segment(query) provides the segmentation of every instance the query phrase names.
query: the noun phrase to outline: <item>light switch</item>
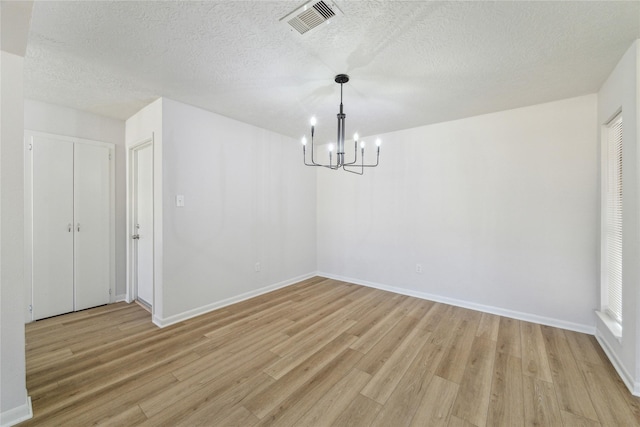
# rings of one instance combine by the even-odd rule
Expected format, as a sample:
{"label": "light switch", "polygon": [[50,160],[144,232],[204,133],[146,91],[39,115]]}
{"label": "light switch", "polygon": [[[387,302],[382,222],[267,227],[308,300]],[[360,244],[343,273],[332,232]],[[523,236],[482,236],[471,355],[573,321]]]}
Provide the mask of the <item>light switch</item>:
{"label": "light switch", "polygon": [[176,195],[176,206],[179,207],[184,207],[184,195]]}

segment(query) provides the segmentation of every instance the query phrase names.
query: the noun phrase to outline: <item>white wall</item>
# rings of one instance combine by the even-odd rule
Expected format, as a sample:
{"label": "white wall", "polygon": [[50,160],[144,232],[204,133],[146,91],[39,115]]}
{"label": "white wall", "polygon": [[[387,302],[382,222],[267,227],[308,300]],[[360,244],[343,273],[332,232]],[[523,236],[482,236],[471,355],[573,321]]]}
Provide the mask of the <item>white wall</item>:
{"label": "white wall", "polygon": [[0,132],[0,427],[13,425],[32,417],[31,401],[26,390],[25,344],[23,312],[24,302],[24,154],[22,141],[24,120],[23,109],[23,59],[26,49],[32,2],[0,2]]}
{"label": "white wall", "polygon": [[[164,321],[176,319],[205,307],[211,307],[311,274],[316,270],[316,172],[302,165],[300,144],[293,139],[167,99],[163,99],[163,236],[164,264],[163,279]],[[174,206],[177,193],[185,196],[185,207]],[[260,262],[260,272],[253,271],[256,262]]]}
{"label": "white wall", "polygon": [[640,248],[638,238],[640,234],[639,196],[640,186],[638,171],[640,167],[640,152],[637,147],[640,142],[639,122],[640,108],[640,41],[637,40],[628,50],[598,92],[598,113],[597,122],[599,126],[604,125],[621,109],[623,116],[623,283],[622,313],[623,317],[622,340],[618,341],[599,317],[596,326],[596,335],[627,385],[636,395],[640,394],[640,364],[638,360],[640,353],[640,318],[639,313],[640,293]]}
{"label": "white wall", "polygon": [[24,232],[23,129],[23,57],[2,51],[0,61],[0,153],[1,157],[0,164],[0,305],[0,426],[11,425],[31,417],[31,407],[26,388],[24,317]]}
{"label": "white wall", "polygon": [[[126,292],[126,253],[126,220],[125,211],[126,207],[125,146],[125,121],[109,118],[78,110],[32,100],[24,100],[24,115],[25,129],[53,134],[107,142],[115,144],[115,181],[116,259],[116,299],[123,299]],[[29,302],[31,290],[28,286],[26,298]],[[31,282],[28,276],[26,281]]]}
{"label": "white wall", "polygon": [[[501,314],[593,333],[594,310],[597,306],[598,155],[595,94],[571,99],[406,130],[382,135],[381,165],[361,177],[320,169],[318,177],[318,267],[321,274]],[[416,273],[417,263],[422,265],[423,273]]]}

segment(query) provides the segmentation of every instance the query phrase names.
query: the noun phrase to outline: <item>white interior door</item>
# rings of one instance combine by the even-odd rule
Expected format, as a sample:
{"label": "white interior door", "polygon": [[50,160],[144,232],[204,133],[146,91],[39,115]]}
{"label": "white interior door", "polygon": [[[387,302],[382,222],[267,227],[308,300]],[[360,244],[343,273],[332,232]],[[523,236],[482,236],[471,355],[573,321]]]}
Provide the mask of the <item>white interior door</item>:
{"label": "white interior door", "polygon": [[75,144],[74,160],[75,178],[74,190],[75,200],[75,222],[74,226],[75,242],[75,311],[109,303],[110,267],[110,170],[109,147],[86,144]]}
{"label": "white interior door", "polygon": [[32,141],[32,178],[33,244],[32,248],[33,318],[35,320],[74,311],[74,282],[73,259],[74,246],[73,217],[73,143],[35,136]]}
{"label": "white interior door", "polygon": [[153,209],[153,147],[150,143],[134,151],[135,162],[134,203],[134,233],[137,237],[135,245],[135,277],[137,289],[137,298],[147,305],[151,307],[153,302],[153,230],[154,226]]}

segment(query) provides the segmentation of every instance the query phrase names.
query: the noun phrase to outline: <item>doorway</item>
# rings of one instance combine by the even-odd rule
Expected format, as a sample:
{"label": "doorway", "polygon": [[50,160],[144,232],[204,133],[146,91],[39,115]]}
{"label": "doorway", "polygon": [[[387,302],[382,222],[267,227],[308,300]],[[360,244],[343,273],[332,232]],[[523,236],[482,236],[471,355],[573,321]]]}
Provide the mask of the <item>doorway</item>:
{"label": "doorway", "polygon": [[153,196],[153,140],[148,140],[133,146],[129,149],[130,169],[129,187],[131,191],[130,206],[130,236],[130,269],[129,273],[130,283],[130,300],[137,302],[153,313],[154,277],[154,222],[153,207],[154,203]]}

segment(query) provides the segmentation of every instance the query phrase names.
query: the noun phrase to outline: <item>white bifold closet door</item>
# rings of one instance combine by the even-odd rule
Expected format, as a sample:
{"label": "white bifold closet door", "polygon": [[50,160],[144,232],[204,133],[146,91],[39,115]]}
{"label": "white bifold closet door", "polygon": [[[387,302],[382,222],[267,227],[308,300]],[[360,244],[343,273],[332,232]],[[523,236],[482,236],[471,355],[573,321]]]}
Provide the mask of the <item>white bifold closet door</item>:
{"label": "white bifold closet door", "polygon": [[74,197],[75,240],[74,244],[75,260],[75,311],[109,303],[110,263],[110,243],[109,228],[110,220],[109,151],[107,147],[82,144],[75,144],[74,151],[74,172],[75,176]]}
{"label": "white bifold closet door", "polygon": [[109,303],[110,275],[111,264],[110,255],[110,149],[106,146],[70,142],[53,138],[37,136],[32,139],[33,162],[32,167],[33,229],[32,286],[33,316],[34,320]]}
{"label": "white bifold closet door", "polygon": [[74,310],[74,273],[73,260],[74,248],[73,187],[74,181],[73,154],[74,144],[66,141],[48,141],[41,138],[34,138],[32,149],[33,155],[32,190],[33,206],[33,271],[32,275],[33,287],[33,315],[35,320],[69,312]]}

